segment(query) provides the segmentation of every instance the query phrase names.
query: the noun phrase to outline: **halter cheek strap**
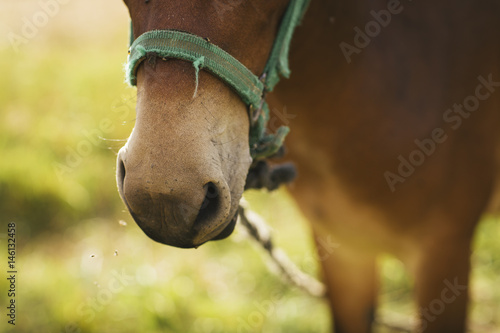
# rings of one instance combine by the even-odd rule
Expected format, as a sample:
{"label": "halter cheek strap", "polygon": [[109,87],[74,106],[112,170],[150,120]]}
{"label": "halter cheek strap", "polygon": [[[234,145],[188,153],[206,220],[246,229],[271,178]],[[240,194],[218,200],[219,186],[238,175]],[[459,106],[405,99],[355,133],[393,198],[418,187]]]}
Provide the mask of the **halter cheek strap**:
{"label": "halter cheek strap", "polygon": [[251,156],[256,160],[271,156],[277,152],[282,145],[285,137],[289,133],[289,128],[282,126],[273,134],[267,133],[266,128],[269,117],[269,109],[265,99],[265,93],[273,90],[274,86],[279,82],[280,75],[288,78],[290,74],[288,59],[289,48],[293,32],[306,11],[309,0],[291,0],[282,19],[280,27],[263,74],[260,79],[236,59],[228,53],[205,38],[185,32],[174,30],[155,30],[146,32],[132,42],[126,67],[126,77],[128,84],[136,86],[136,75],[139,65],[147,58],[148,54],[154,54],[163,58],[175,58],[192,62],[196,72],[196,89],[198,85],[198,73],[200,68],[208,71],[220,79],[235,91],[249,108],[250,126],[249,140]]}

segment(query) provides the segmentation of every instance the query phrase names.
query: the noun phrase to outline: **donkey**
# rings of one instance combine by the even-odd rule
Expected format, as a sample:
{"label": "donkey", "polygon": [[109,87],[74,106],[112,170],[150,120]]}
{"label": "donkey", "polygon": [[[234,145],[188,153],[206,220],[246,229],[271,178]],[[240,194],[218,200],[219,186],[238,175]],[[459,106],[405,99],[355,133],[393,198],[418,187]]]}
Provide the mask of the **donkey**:
{"label": "donkey", "polygon": [[[327,256],[320,253],[335,332],[371,332],[377,297],[376,257],[382,253],[391,253],[403,262],[413,278],[420,319],[419,332],[464,332],[466,328],[471,242],[475,228],[482,214],[494,206],[498,185],[500,98],[500,3],[494,0],[476,1],[340,1],[312,0],[294,36],[290,52],[291,78],[282,81],[268,97],[271,110],[285,110],[296,118],[274,117],[269,124],[276,124],[285,118],[292,130],[287,140],[287,159],[295,163],[299,175],[289,190],[308,219],[316,239],[327,235],[341,246]],[[252,155],[249,136],[254,120],[247,103],[227,84],[194,61],[186,61],[149,52],[138,66],[134,77],[137,87],[137,118],[132,134],[117,156],[117,178],[119,193],[136,222],[151,239],[169,245],[187,248],[230,236],[236,222],[239,201],[244,190],[248,171],[260,160]],[[134,39],[152,30],[184,31],[202,38],[231,55],[255,75],[263,73],[285,12],[296,0],[254,1],[195,0],[125,0],[132,20]]]}

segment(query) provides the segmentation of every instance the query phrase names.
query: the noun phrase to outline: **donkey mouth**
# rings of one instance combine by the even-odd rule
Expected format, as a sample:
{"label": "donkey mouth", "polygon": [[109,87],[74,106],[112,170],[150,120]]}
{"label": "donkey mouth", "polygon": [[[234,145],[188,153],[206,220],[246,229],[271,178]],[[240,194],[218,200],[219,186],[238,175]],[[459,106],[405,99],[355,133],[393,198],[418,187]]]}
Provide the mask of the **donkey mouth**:
{"label": "donkey mouth", "polygon": [[[155,228],[150,227],[151,224],[149,220],[145,221],[130,210],[131,215],[139,226],[148,237],[160,243],[181,248],[196,248],[210,241],[221,240],[226,238],[231,235],[235,228],[237,220],[237,212],[232,219],[216,228],[208,234],[201,234],[193,230],[186,232],[174,234],[169,233],[166,229],[160,232]],[[152,224],[156,226],[156,223]]]}
{"label": "donkey mouth", "polygon": [[205,233],[200,233],[195,236],[193,240],[194,247],[198,247],[205,243],[209,241],[217,240],[221,240],[226,238],[231,235],[234,230],[237,220],[238,213],[236,213],[231,220],[228,220],[227,222],[220,225],[216,228],[208,233],[204,234]]}

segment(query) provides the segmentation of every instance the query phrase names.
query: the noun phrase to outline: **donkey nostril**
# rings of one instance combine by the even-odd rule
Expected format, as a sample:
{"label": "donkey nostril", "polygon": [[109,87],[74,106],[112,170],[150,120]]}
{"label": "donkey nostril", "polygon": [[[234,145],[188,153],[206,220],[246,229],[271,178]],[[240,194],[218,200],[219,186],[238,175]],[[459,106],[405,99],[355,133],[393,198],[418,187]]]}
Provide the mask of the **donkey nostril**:
{"label": "donkey nostril", "polygon": [[208,182],[204,187],[205,193],[205,197],[201,206],[198,214],[194,223],[194,226],[201,226],[204,222],[209,221],[214,218],[217,214],[220,208],[220,204],[221,200],[219,191],[216,186],[213,182]]}
{"label": "donkey nostril", "polygon": [[118,161],[117,172],[117,179],[118,187],[120,192],[123,193],[123,185],[126,173],[124,164],[122,159],[120,157]]}

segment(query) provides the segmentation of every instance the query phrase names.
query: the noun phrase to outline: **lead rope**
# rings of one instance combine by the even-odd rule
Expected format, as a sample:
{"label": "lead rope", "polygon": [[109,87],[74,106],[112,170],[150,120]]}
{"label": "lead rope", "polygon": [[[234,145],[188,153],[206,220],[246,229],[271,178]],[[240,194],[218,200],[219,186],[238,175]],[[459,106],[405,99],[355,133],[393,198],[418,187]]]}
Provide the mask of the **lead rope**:
{"label": "lead rope", "polygon": [[301,271],[289,258],[284,251],[274,246],[270,229],[265,221],[258,215],[249,209],[246,201],[242,199],[238,210],[240,224],[244,227],[249,235],[265,250],[272,262],[279,270],[282,276],[289,282],[313,297],[325,297],[326,293],[326,289],[324,285],[313,277]]}

